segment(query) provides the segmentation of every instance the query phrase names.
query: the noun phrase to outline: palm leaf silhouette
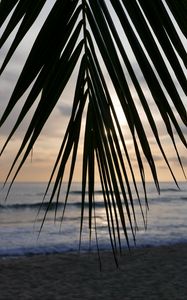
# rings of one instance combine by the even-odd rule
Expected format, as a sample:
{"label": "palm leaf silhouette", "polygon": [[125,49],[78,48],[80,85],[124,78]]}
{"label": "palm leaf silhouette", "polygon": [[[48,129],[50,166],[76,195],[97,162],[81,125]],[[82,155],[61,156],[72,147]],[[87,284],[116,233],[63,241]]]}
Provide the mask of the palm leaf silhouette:
{"label": "palm leaf silhouette", "polygon": [[[146,222],[142,207],[133,166],[122,128],[116,112],[115,106],[107,78],[109,78],[122,107],[131,136],[147,205],[145,174],[143,157],[145,157],[151,171],[152,177],[159,192],[159,183],[153,154],[131,87],[135,90],[156,142],[176,184],[177,182],[160,139],[159,132],[144,89],[130,59],[126,45],[128,41],[149,90],[176,151],[180,165],[183,168],[174,137],[174,131],[186,148],[187,142],[179,124],[187,125],[187,112],[170,70],[172,71],[183,93],[187,95],[187,85],[184,70],[187,65],[187,55],[182,41],[170,16],[172,15],[185,37],[187,33],[187,26],[185,21],[187,12],[187,1],[158,1],[81,0],[57,0],[52,8],[35,40],[7,106],[0,120],[0,127],[5,122],[17,103],[30,86],[29,93],[17,119],[2,149],[1,154],[39,96],[39,101],[13,163],[6,179],[7,182],[14,171],[10,188],[31,151],[43,128],[68,83],[73,72],[78,68],[71,115],[62,142],[47,188],[46,194],[53,179],[54,184],[49,204],[56,200],[58,209],[59,194],[67,164],[70,160],[69,178],[65,205],[68,199],[77,158],[82,122],[86,113],[86,124],[84,128],[84,140],[82,162],[82,200],[80,234],[83,226],[86,188],[88,188],[89,218],[90,233],[96,225],[95,221],[95,169],[99,173],[103,194],[110,238],[113,251],[121,247],[121,237],[120,226],[122,226],[128,246],[129,240],[126,224],[130,226],[134,240],[137,225],[135,212],[133,203],[132,182],[138,199],[144,220]],[[19,27],[5,58],[0,70],[1,75],[19,44],[31,27],[47,1],[43,0],[37,1],[33,6],[33,1],[18,0],[10,1],[2,0],[0,4],[0,25],[4,23],[11,12],[11,14],[0,39],[1,48],[19,23]],[[118,27],[115,23],[116,18],[120,25],[121,31],[126,38],[126,43],[118,31]],[[177,118],[173,110],[174,106],[178,116]],[[14,169],[19,160],[19,166]]]}

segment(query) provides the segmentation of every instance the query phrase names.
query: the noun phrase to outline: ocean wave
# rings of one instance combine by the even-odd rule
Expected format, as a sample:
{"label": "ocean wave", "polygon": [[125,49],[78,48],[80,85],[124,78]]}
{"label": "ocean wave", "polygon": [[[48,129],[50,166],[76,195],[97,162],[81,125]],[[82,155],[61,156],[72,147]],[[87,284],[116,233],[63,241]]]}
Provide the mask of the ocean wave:
{"label": "ocean wave", "polygon": [[[44,210],[48,209],[49,210],[54,210],[57,208],[62,210],[64,206],[64,202],[53,202],[45,201],[47,202],[23,203],[4,204],[0,204],[0,211],[5,210],[23,210],[27,209],[34,210],[40,210],[38,209]],[[171,202],[177,202],[181,201],[182,202],[186,202],[187,201],[187,197],[186,196],[174,197],[173,195],[170,197],[150,197],[147,202],[151,205],[161,203],[163,204]],[[81,201],[68,201],[66,205],[67,207],[71,207],[75,209],[79,209],[83,206]],[[102,209],[106,207],[104,201],[95,201],[92,205],[92,209],[95,205],[95,208],[100,209],[98,208]],[[87,201],[84,202],[84,208],[88,210],[90,205],[88,201]],[[134,199],[134,206],[138,206],[139,205],[137,199]]]}
{"label": "ocean wave", "polygon": [[[56,203],[56,202],[49,203],[49,202],[40,203],[42,202],[38,202],[36,203],[30,203],[28,204],[24,203],[10,204],[0,205],[0,210],[8,210],[6,209],[13,210],[20,210],[31,209],[36,210],[40,209],[44,210],[48,209],[49,210],[54,210],[57,208],[62,208],[64,207],[64,203],[60,202]],[[82,207],[82,203],[80,202],[69,202],[65,205],[68,206],[72,206],[76,208],[80,208]],[[95,206],[98,208],[104,208],[105,206],[104,202],[100,201],[101,202],[95,202]],[[84,208],[89,208],[89,203],[87,202],[84,203]]]}
{"label": "ocean wave", "polygon": [[[49,205],[49,202],[44,203],[38,202],[39,203],[34,203],[24,204],[26,203],[20,204],[12,204],[4,205],[0,205],[0,210],[5,210],[9,209],[10,210],[16,210],[33,209],[47,209],[48,207],[48,205],[50,210],[54,210],[55,209],[57,205],[56,203],[52,203]],[[59,208],[59,206],[63,206],[60,202],[58,205]]]}
{"label": "ocean wave", "polygon": [[184,201],[187,201],[187,197],[181,197],[180,199]]}
{"label": "ocean wave", "polygon": [[161,193],[164,192],[180,192],[181,190],[177,188],[162,188],[160,189]]}

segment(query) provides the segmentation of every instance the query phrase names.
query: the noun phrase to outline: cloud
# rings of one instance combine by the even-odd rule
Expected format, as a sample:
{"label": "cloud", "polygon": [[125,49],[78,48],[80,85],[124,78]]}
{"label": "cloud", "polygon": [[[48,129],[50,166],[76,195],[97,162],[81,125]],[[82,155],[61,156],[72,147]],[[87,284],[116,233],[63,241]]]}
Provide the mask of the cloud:
{"label": "cloud", "polygon": [[66,117],[70,117],[71,115],[72,109],[72,105],[70,105],[65,103],[63,104],[58,105],[58,109],[61,115]]}
{"label": "cloud", "polygon": [[[168,159],[174,164],[179,164],[178,157],[177,156],[173,156]],[[187,156],[180,156],[181,161],[184,167],[187,167]]]}
{"label": "cloud", "polygon": [[187,156],[182,156],[180,157],[182,162],[182,163],[184,167],[187,167]]}

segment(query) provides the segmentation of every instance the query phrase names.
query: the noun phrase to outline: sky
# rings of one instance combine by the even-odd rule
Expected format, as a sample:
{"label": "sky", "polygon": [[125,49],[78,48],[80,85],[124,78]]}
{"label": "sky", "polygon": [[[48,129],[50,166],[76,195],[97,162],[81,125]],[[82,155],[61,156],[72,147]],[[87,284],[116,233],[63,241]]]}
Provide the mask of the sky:
{"label": "sky", "polygon": [[[33,150],[33,155],[28,158],[24,166],[17,177],[16,181],[47,181],[50,175],[66,128],[67,122],[71,112],[71,107],[74,83],[76,79],[76,74],[73,74],[68,86],[60,98],[58,103],[40,136]],[[33,40],[37,34],[47,12],[54,1],[48,1],[46,7],[40,16],[18,48],[8,65],[0,79],[0,116],[1,116],[7,104],[26,58],[32,45]],[[154,104],[146,84],[133,55],[129,48],[128,54],[131,59],[134,69],[145,91],[150,106],[155,118],[156,122],[165,151],[175,175],[178,181],[183,181],[185,179],[177,159],[174,149],[163,124],[160,116]],[[11,140],[4,152],[0,158],[0,182],[5,180],[8,173],[9,169],[18,150],[26,128],[32,115],[32,110]],[[134,99],[139,107],[139,112],[145,128],[148,139],[152,149],[160,181],[170,181],[172,178],[155,143],[153,136],[140,105],[138,103],[137,95],[133,93]],[[116,96],[109,80],[108,83],[122,128],[131,158],[132,163],[138,180],[140,179],[137,169],[137,163],[134,155],[133,146],[129,131],[122,111]],[[26,95],[25,94],[16,107],[7,121],[0,130],[0,147],[2,147],[16,119]],[[80,136],[80,144],[74,179],[76,181],[81,181],[81,160],[83,148],[83,135]],[[187,174],[187,151],[176,136],[176,141],[183,165]],[[0,51],[0,65],[6,53],[14,34],[13,34]],[[151,181],[150,171],[144,158],[146,173],[146,180]],[[187,128],[181,124],[181,128],[186,138],[187,136]],[[181,93],[184,104],[187,106],[187,98]],[[64,180],[67,180],[67,175],[65,174]]]}

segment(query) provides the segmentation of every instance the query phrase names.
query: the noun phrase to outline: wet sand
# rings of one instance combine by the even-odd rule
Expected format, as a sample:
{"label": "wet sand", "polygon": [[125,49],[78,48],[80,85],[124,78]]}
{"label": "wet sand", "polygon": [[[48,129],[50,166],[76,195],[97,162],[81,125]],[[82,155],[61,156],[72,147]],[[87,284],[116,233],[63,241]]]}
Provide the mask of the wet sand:
{"label": "wet sand", "polygon": [[57,299],[83,299],[87,300],[91,299],[95,300],[100,299],[106,300],[115,299],[127,299],[158,300],[163,299],[167,300],[172,299],[187,299],[187,244],[180,244],[178,245],[139,249],[132,250],[131,255],[126,249],[121,257],[118,257],[119,269],[116,266],[111,252],[101,252],[102,269],[100,272],[98,257],[96,253],[83,253],[79,254],[71,253],[44,255],[39,255],[27,257],[11,258],[0,258],[0,299],[7,300],[48,299],[52,300]]}

